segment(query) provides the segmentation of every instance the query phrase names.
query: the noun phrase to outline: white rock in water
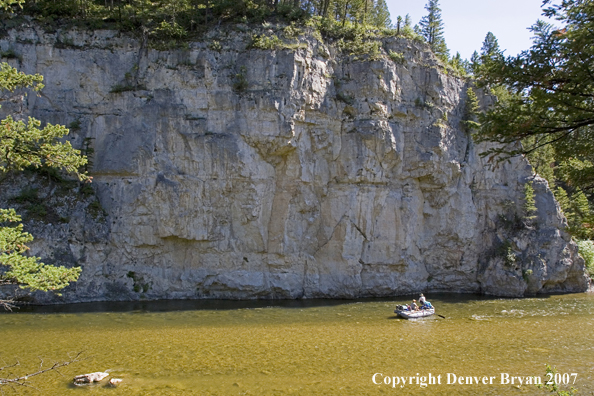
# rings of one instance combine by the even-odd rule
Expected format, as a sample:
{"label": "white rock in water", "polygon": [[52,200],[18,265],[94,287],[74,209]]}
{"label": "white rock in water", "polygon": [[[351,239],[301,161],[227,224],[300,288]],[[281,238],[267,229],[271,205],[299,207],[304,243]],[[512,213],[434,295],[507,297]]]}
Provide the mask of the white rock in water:
{"label": "white rock in water", "polygon": [[110,378],[109,385],[111,385],[112,387],[116,387],[124,380],[116,378],[112,378],[111,380]]}
{"label": "white rock in water", "polygon": [[109,373],[103,372],[96,372],[92,373],[75,376],[73,380],[73,381],[75,385],[79,385],[91,383],[95,382],[99,382],[108,376],[109,376]]}

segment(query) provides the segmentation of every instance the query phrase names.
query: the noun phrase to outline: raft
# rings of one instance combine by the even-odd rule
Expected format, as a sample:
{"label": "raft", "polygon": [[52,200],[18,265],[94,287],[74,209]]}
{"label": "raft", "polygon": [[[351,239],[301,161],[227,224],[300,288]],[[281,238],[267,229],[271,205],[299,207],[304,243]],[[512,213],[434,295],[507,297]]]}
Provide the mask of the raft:
{"label": "raft", "polygon": [[406,319],[411,319],[424,317],[434,315],[435,313],[435,308],[424,309],[420,309],[417,311],[404,310],[402,306],[398,306],[394,311],[396,314]]}

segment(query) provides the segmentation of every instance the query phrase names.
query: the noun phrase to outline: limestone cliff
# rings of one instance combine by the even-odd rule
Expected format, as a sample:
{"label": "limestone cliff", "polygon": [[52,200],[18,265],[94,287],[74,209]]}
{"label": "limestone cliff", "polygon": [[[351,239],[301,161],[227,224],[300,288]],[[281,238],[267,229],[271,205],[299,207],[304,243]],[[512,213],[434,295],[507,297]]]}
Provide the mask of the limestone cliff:
{"label": "limestone cliff", "polygon": [[[193,43],[185,50],[157,51],[136,40],[112,31],[60,31],[50,34],[33,25],[11,30],[0,41],[0,48],[19,54],[11,62],[25,72],[43,74],[47,85],[40,96],[31,94],[2,108],[3,113],[21,111],[45,121],[77,126],[72,135],[73,144],[81,148],[84,138],[94,138],[93,185],[105,214],[96,218],[71,203],[64,223],[31,220],[25,225],[36,237],[32,253],[83,267],[82,277],[59,298],[39,296],[42,301],[77,301],[173,298],[292,298],[389,296],[424,291],[479,292],[507,296],[564,291],[584,291],[588,285],[583,263],[564,228],[566,223],[545,181],[536,176],[525,159],[489,163],[478,155],[484,147],[474,144],[461,127],[466,88],[465,81],[445,72],[425,45],[402,38],[384,39],[382,51],[403,54],[399,63],[387,56],[373,61],[346,55],[310,36],[303,36],[300,49],[268,50],[249,49],[249,36],[238,30],[216,33],[221,46]],[[539,217],[529,225],[522,220],[524,184],[532,181]]]}

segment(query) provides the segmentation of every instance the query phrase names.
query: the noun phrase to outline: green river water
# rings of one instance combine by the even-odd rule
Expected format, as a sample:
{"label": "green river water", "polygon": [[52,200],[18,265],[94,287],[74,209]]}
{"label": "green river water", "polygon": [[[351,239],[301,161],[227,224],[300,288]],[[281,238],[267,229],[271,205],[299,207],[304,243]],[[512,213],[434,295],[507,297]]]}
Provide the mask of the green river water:
{"label": "green river water", "polygon": [[[14,374],[37,370],[40,357],[48,364],[83,350],[86,359],[61,370],[62,375],[51,373],[32,379],[31,384],[37,388],[1,389],[8,394],[59,395],[394,395],[541,395],[548,394],[532,385],[502,384],[501,376],[522,377],[537,376],[546,382],[544,363],[555,365],[560,374],[571,374],[580,395],[594,395],[594,294],[569,294],[522,299],[501,299],[464,295],[428,295],[429,299],[445,319],[436,316],[415,320],[397,319],[392,312],[396,304],[408,299],[343,301],[330,300],[231,302],[218,301],[87,304],[22,309],[16,312],[0,314],[0,364],[21,363]],[[114,389],[100,385],[81,387],[69,385],[74,375],[108,369],[112,377],[123,379],[123,384]],[[459,377],[478,377],[479,382],[484,375],[487,384],[460,384]],[[406,377],[407,385],[392,388],[392,377]],[[422,379],[431,374],[437,382],[421,388]],[[11,374],[3,370],[0,378]]]}

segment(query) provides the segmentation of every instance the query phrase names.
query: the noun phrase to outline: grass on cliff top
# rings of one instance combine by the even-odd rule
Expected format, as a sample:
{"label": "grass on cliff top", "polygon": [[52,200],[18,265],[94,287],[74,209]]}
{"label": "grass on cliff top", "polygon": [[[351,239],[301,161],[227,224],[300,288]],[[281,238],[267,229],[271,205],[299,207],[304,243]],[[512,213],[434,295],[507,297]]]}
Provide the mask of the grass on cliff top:
{"label": "grass on cliff top", "polygon": [[275,10],[258,1],[228,1],[195,3],[175,1],[166,3],[137,1],[114,3],[90,0],[65,0],[58,2],[51,0],[26,0],[23,8],[13,7],[11,15],[4,12],[2,16],[4,28],[18,27],[25,16],[32,18],[49,32],[53,32],[70,27],[93,30],[108,29],[131,33],[148,40],[153,47],[160,49],[184,48],[190,41],[203,41],[207,33],[215,29],[222,31],[242,30],[253,33],[251,47],[260,49],[299,48],[299,35],[308,33],[320,40],[340,41],[340,48],[353,53],[374,52],[374,45],[371,41],[384,37],[397,35],[413,39],[422,40],[409,26],[399,31],[363,24],[356,20],[339,21],[331,17],[324,18],[312,15],[300,7],[295,7],[287,2],[281,2]]}
{"label": "grass on cliff top", "polygon": [[[321,42],[335,45],[342,54],[350,56],[352,60],[376,60],[381,58],[390,59],[399,64],[404,64],[403,57],[382,49],[381,39],[387,37],[400,37],[419,42],[426,41],[408,24],[397,30],[371,24],[371,14],[366,18],[360,13],[340,15],[333,11],[329,12],[327,17],[320,17],[314,3],[301,1],[297,7],[293,1],[280,1],[275,9],[267,0],[230,0],[189,2],[180,0],[168,1],[150,1],[142,0],[110,2],[95,0],[25,0],[22,8],[15,6],[10,11],[0,10],[0,33],[11,28],[17,28],[29,20],[41,25],[48,33],[63,32],[71,28],[90,30],[116,30],[134,35],[144,43],[157,50],[188,49],[191,42],[208,41],[208,47],[223,50],[219,40],[235,36],[234,32],[248,33],[247,48],[269,50],[283,49],[296,50],[306,46],[303,36],[313,37]],[[459,59],[439,59],[444,72],[464,77],[466,73]],[[58,34],[57,47],[79,48],[64,35]]]}
{"label": "grass on cliff top", "polygon": [[[304,35],[335,46],[353,60],[366,60],[389,59],[398,64],[404,64],[403,58],[386,50],[381,50],[381,39],[387,37],[400,37],[419,42],[426,42],[407,22],[398,29],[386,28],[391,23],[386,15],[379,17],[375,5],[370,8],[359,3],[352,3],[350,13],[339,12],[334,2],[325,10],[326,16],[321,18],[323,2],[283,0],[274,3],[269,0],[202,0],[198,1],[176,0],[135,0],[111,2],[98,0],[23,0],[23,7],[14,5],[8,10],[0,9],[0,34],[6,34],[8,29],[19,27],[31,20],[40,25],[49,33],[66,32],[70,27],[85,30],[116,30],[134,35],[144,43],[157,50],[188,49],[191,42],[208,41],[208,46],[222,50],[219,40],[236,36],[235,32],[249,33],[246,48],[269,50],[283,49],[296,50],[306,46]],[[468,76],[464,62],[458,57],[438,59],[444,73],[464,77]],[[56,47],[79,48],[64,35],[58,34]]]}

